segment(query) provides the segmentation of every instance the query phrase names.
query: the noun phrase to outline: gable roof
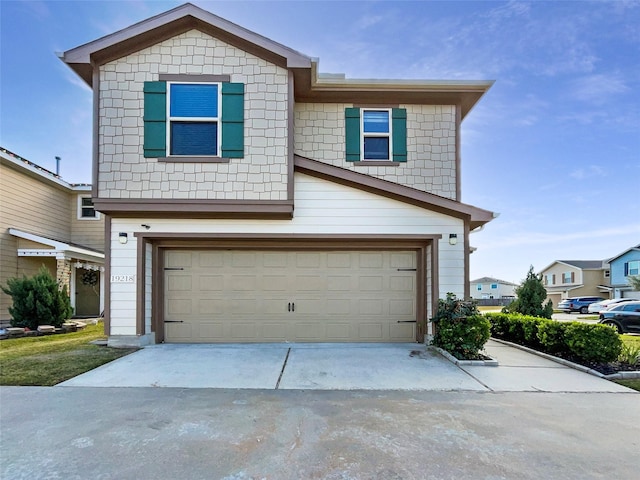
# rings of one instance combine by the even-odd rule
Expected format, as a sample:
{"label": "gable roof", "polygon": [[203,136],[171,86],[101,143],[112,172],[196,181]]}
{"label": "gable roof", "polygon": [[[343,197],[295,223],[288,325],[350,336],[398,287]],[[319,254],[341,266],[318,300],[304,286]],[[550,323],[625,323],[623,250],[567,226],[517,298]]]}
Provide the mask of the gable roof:
{"label": "gable roof", "polygon": [[61,60],[68,64],[89,86],[93,86],[94,68],[193,29],[198,30],[292,71],[294,78],[294,93],[297,101],[312,102],[383,103],[431,104],[438,105],[460,105],[461,119],[467,114],[492,85],[494,81],[477,81],[365,79],[347,79],[341,74],[318,74],[318,60],[297,51],[215,15],[190,3],[187,3],[111,34],[59,54]]}
{"label": "gable roof", "polygon": [[469,283],[475,284],[476,283],[497,283],[505,285],[514,286],[518,286],[517,284],[510,282],[498,279],[491,277],[483,277],[475,280],[473,280]]}
{"label": "gable roof", "polygon": [[556,264],[562,264],[583,270],[598,270],[602,269],[607,268],[608,262],[605,260],[556,260],[540,271],[542,273],[548,270]]}
{"label": "gable roof", "polygon": [[469,220],[470,228],[474,229],[483,225],[494,219],[497,215],[492,212],[426,192],[350,170],[303,157],[294,154],[294,166],[295,170],[312,176],[373,193],[465,220]]}
{"label": "gable roof", "polygon": [[610,263],[614,261],[620,257],[632,251],[636,251],[640,252],[640,244],[623,251],[614,257],[613,257],[606,261],[609,263]]}
{"label": "gable roof", "polygon": [[52,253],[58,255],[65,255],[96,262],[103,263],[105,254],[101,251],[80,245],[51,238],[27,232],[13,228],[9,228],[8,233],[19,238],[42,244],[51,248],[49,249],[18,249],[18,256],[40,256],[43,252]]}

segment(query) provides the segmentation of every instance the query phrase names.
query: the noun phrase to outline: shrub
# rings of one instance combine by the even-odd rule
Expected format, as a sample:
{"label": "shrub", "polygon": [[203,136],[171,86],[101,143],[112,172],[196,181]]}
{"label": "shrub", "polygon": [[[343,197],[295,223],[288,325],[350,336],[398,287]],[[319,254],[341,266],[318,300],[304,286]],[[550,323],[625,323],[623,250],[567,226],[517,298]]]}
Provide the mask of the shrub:
{"label": "shrub", "polygon": [[616,361],[622,350],[622,342],[617,332],[610,327],[598,324],[593,325],[576,322],[572,322],[566,327],[565,336],[566,344],[572,354],[582,360],[589,362],[606,363]]}
{"label": "shrub", "polygon": [[433,342],[435,346],[442,348],[459,359],[469,359],[478,358],[480,353],[490,336],[490,321],[478,313],[475,303],[468,301],[457,300],[453,294],[447,294],[447,300],[440,299],[437,314],[432,320],[437,326]]}
{"label": "shrub", "polygon": [[544,351],[553,355],[560,354],[565,354],[569,353],[568,349],[565,342],[565,331],[569,323],[558,322],[554,321],[545,321],[540,324],[538,328],[538,336],[541,346]]}
{"label": "shrub", "polygon": [[25,277],[21,279],[15,278],[7,280],[7,288],[1,287],[4,292],[12,297],[13,305],[8,309],[11,316],[11,325],[15,327],[26,327],[35,331],[39,325],[52,325],[59,327],[71,316],[73,311],[67,291],[66,286],[61,289],[44,265],[36,275],[30,278]]}
{"label": "shrub", "polygon": [[540,318],[528,316],[526,316],[521,319],[522,324],[523,338],[525,345],[535,349],[540,349],[541,343],[538,335],[539,327],[541,324],[548,320]]}
{"label": "shrub", "polygon": [[518,313],[530,316],[547,318],[551,318],[553,311],[552,303],[550,300],[543,306],[547,293],[542,280],[542,275],[536,275],[532,266],[531,266],[526,278],[515,291],[517,299],[509,305],[503,309],[503,313]]}
{"label": "shrub", "polygon": [[620,363],[632,365],[640,365],[640,345],[634,345],[623,343],[620,355],[619,354],[618,360]]}
{"label": "shrub", "polygon": [[490,321],[491,327],[491,335],[497,338],[507,339],[508,335],[511,316],[505,313],[488,313],[484,316]]}

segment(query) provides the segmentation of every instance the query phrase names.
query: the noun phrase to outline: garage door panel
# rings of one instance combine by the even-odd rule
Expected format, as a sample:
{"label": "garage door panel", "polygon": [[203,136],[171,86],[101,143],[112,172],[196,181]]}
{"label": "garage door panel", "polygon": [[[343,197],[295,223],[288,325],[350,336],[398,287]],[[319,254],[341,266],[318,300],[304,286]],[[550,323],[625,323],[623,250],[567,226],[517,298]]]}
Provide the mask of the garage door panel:
{"label": "garage door panel", "polygon": [[386,326],[381,323],[363,323],[358,326],[358,339],[365,341],[383,341],[384,339],[383,332]]}
{"label": "garage door panel", "polygon": [[165,275],[165,320],[179,320],[185,323],[166,323],[165,340],[169,342],[272,342],[291,341],[306,342],[339,341],[413,341],[415,337],[416,287],[415,252],[398,252],[344,251],[335,252],[210,250],[193,252],[169,250],[165,253],[165,265],[181,270],[166,270]]}
{"label": "garage door panel", "polygon": [[211,292],[219,292],[223,291],[224,287],[224,276],[220,275],[200,275],[198,278],[198,288],[200,291]]}
{"label": "garage door panel", "polygon": [[390,325],[390,336],[391,340],[403,340],[407,338],[415,338],[415,323],[397,323]]}
{"label": "garage door panel", "polygon": [[345,338],[351,338],[352,336],[350,331],[351,329],[351,324],[348,322],[337,323],[329,322],[326,325],[326,334],[327,340],[332,341],[344,341]]}

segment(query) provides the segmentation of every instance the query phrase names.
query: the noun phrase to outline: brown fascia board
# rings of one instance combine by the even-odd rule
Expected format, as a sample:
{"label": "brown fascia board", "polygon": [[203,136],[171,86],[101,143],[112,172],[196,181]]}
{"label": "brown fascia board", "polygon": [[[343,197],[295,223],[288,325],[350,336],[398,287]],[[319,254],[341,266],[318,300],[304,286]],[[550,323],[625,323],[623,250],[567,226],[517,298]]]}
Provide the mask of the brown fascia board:
{"label": "brown fascia board", "polygon": [[251,219],[291,219],[293,215],[293,201],[254,201],[232,200],[202,200],[180,199],[114,199],[96,198],[93,202],[96,210],[115,218],[121,217],[168,218]]}
{"label": "brown fascia board", "polygon": [[491,80],[474,81],[440,80],[429,81],[425,80],[369,79],[347,79],[340,75],[323,77],[317,73],[317,62],[313,61],[311,69],[294,69],[295,89],[296,101],[303,103],[343,103],[366,104],[386,104],[390,103],[428,105],[460,105],[463,119],[495,82]]}
{"label": "brown fascia board", "polygon": [[100,65],[135,52],[192,29],[196,29],[286,68],[311,68],[311,58],[204,10],[189,3],[187,3],[173,9],[140,22],[114,33],[67,51],[61,55],[61,59],[71,67],[88,85],[92,86],[92,78],[90,73],[94,65]]}
{"label": "brown fascia board", "polygon": [[471,229],[482,226],[496,217],[493,212],[418,190],[364,174],[295,155],[294,159],[295,171],[326,180],[386,197],[433,211],[469,221]]}

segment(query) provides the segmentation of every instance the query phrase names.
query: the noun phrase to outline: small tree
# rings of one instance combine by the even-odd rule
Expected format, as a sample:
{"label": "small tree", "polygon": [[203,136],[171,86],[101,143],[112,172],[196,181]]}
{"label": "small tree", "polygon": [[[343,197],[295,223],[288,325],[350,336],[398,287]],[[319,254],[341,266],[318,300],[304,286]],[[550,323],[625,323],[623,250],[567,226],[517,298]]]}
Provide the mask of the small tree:
{"label": "small tree", "polygon": [[543,306],[547,293],[542,281],[542,275],[535,275],[533,266],[531,266],[526,278],[516,290],[517,299],[502,311],[509,313],[518,313],[536,317],[551,318],[553,311],[553,306],[550,300]]}
{"label": "small tree", "polygon": [[635,291],[640,291],[640,275],[635,275],[637,276],[630,276],[628,277],[629,283]]}
{"label": "small tree", "polygon": [[58,327],[71,316],[73,312],[65,285],[61,290],[59,285],[43,265],[36,275],[30,278],[25,277],[21,279],[15,278],[7,280],[7,288],[1,287],[4,292],[12,297],[13,305],[8,309],[11,316],[11,325],[15,327],[25,327],[34,330],[40,325],[52,325]]}

